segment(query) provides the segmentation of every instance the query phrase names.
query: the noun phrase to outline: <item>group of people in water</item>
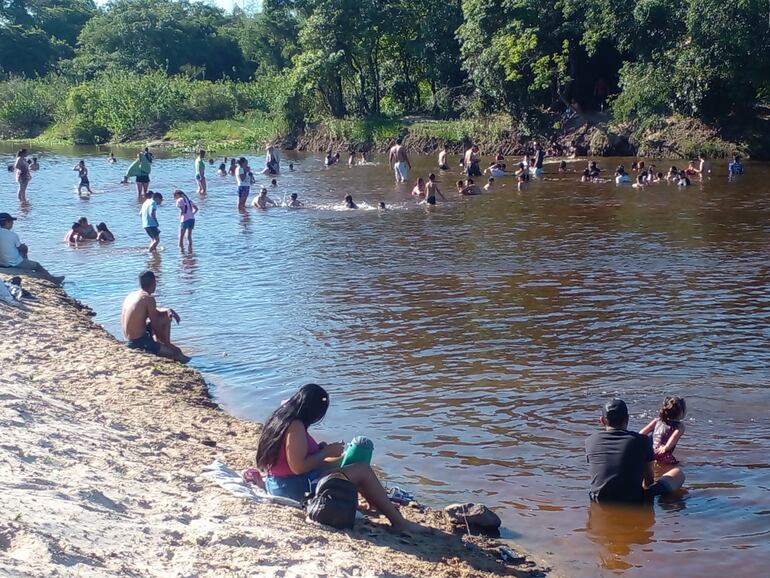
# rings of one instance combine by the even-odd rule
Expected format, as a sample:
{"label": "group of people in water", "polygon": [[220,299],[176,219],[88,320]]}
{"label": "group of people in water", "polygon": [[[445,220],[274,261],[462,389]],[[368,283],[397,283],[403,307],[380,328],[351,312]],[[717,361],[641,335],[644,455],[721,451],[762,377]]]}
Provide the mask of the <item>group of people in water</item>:
{"label": "group of people in water", "polygon": [[[326,415],[330,402],[329,393],[316,384],[307,384],[274,411],[265,425],[258,444],[256,462],[266,479],[258,481],[271,494],[301,501],[325,473],[338,470],[352,482],[369,504],[386,516],[395,532],[421,529],[405,519],[390,499],[368,463],[341,464],[346,444],[317,442],[308,431]],[[589,496],[600,502],[646,503],[656,496],[675,494],[682,486],[685,477],[673,453],[685,430],[686,404],[681,397],[666,397],[657,417],[638,432],[629,430],[629,411],[623,400],[608,401],[602,411],[603,430],[591,435],[584,446],[591,476]],[[129,348],[187,363],[190,359],[171,340],[171,324],[182,320],[176,311],[156,304],[157,277],[147,270],[139,276],[139,289],[126,296],[121,311],[121,327]],[[163,194],[148,189],[154,156],[145,148],[127,170],[123,182],[134,176],[141,205],[140,221],[150,240],[148,251],[156,252],[161,238],[157,211],[163,202]],[[482,173],[479,146],[468,147],[460,162],[465,178],[456,182],[458,196],[474,196],[483,191],[473,180],[487,174],[486,191],[495,187],[495,179],[508,176],[503,151],[499,151]],[[0,266],[32,271],[60,285],[65,277],[54,277],[40,264],[28,259],[28,250],[12,230],[15,217],[0,212]],[[709,175],[711,166],[701,155],[698,164],[692,163],[682,172],[673,166],[666,177],[639,161],[631,166],[639,186],[654,182]],[[172,193],[179,216],[178,246],[191,248],[198,206],[183,190],[176,190]],[[239,208],[245,208],[255,177],[245,157],[219,163],[218,176],[235,176]],[[86,239],[107,242],[116,239],[104,222],[95,227],[82,216],[66,235],[65,242],[75,244]],[[543,175],[545,151],[536,144],[531,154],[525,156],[514,171],[520,191],[530,178]],[[412,164],[400,138],[389,151],[388,160],[397,184],[407,183]],[[429,206],[446,199],[437,182],[435,172],[426,178],[418,178],[410,193]],[[215,163],[201,149],[193,162],[198,196],[207,194],[206,170]],[[32,169],[24,151],[20,151],[14,164],[22,202]],[[268,145],[262,174],[279,175],[281,157]],[[263,186],[251,204],[261,210],[276,204]],[[74,168],[80,179],[78,190],[91,190],[86,166],[82,160]],[[591,160],[582,178],[594,182],[601,178],[602,170]],[[447,147],[439,152],[439,171],[449,171]],[[744,173],[738,156],[729,167],[731,176]],[[304,206],[294,192],[288,207],[297,208]],[[343,201],[348,209],[359,208],[348,193]],[[625,174],[623,167],[617,168],[616,178]],[[559,172],[567,171],[566,162],[561,162]],[[106,162],[116,163],[112,153]],[[278,186],[274,178],[270,186]]]}

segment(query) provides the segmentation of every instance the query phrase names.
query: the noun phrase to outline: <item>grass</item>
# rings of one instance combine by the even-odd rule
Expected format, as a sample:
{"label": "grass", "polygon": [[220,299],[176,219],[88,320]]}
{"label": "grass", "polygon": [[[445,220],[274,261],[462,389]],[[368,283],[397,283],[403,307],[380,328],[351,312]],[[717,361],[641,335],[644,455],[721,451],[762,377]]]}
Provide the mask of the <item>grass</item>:
{"label": "grass", "polygon": [[265,142],[275,140],[286,135],[287,130],[285,123],[262,113],[253,112],[234,119],[210,121],[187,121],[177,123],[165,134],[165,138],[184,148],[194,149],[199,148],[251,148],[264,145]]}

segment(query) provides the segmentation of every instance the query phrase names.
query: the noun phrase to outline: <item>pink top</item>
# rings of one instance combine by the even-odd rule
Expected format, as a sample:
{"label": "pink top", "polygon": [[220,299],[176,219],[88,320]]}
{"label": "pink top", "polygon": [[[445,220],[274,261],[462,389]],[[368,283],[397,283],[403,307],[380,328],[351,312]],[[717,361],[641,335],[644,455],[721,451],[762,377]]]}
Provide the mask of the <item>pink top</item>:
{"label": "pink top", "polygon": [[194,210],[195,204],[190,200],[184,197],[180,197],[176,202],[176,206],[180,209],[180,221],[183,222],[195,219],[195,214]]}
{"label": "pink top", "polygon": [[[272,467],[268,469],[268,475],[275,477],[285,477],[299,475],[292,471],[288,463],[286,449],[285,437],[284,437],[275,463]],[[306,432],[307,440],[307,456],[317,453],[320,449],[318,444],[310,434]]]}

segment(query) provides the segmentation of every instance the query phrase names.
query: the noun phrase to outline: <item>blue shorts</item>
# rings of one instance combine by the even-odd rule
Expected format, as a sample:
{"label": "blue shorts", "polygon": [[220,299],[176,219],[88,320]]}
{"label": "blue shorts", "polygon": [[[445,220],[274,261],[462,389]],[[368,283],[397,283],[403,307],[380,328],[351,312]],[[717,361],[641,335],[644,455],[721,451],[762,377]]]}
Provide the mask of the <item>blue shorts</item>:
{"label": "blue shorts", "polygon": [[145,227],[145,230],[149,237],[154,240],[159,238],[160,234],[160,229],[156,226],[154,227]]}
{"label": "blue shorts", "polygon": [[140,175],[136,177],[136,182],[139,183],[149,183],[150,179],[149,175]]}
{"label": "blue shorts", "polygon": [[127,346],[131,349],[138,349],[157,355],[160,350],[160,344],[153,339],[151,335],[147,334],[137,339],[128,341]]}
{"label": "blue shorts", "polygon": [[181,230],[185,230],[189,229],[190,230],[194,229],[195,223],[195,219],[190,219],[188,220],[182,221],[180,224],[180,228]]}
{"label": "blue shorts", "polygon": [[281,477],[272,476],[268,475],[265,479],[265,485],[267,492],[271,495],[289,498],[299,502],[303,502],[305,498],[305,493],[314,492],[317,483],[322,476],[322,472],[318,470],[313,470],[305,474]]}
{"label": "blue shorts", "polygon": [[243,185],[238,187],[238,193],[239,197],[246,196],[246,197],[249,195],[250,191],[250,186],[243,186]]}

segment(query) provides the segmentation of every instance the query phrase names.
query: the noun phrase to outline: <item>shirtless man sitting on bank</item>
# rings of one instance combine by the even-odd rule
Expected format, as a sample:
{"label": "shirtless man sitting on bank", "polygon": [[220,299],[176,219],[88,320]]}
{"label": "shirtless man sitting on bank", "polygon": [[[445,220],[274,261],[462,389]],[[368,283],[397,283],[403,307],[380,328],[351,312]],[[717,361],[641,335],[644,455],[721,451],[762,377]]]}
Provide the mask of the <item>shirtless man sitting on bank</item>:
{"label": "shirtless man sitting on bank", "polygon": [[179,323],[181,317],[172,309],[158,308],[153,295],[157,286],[155,275],[150,271],[146,271],[139,276],[141,289],[130,293],[124,301],[122,310],[121,321],[123,332],[129,348],[138,349],[183,363],[187,363],[190,359],[177,347],[171,343],[170,336],[172,319]]}

